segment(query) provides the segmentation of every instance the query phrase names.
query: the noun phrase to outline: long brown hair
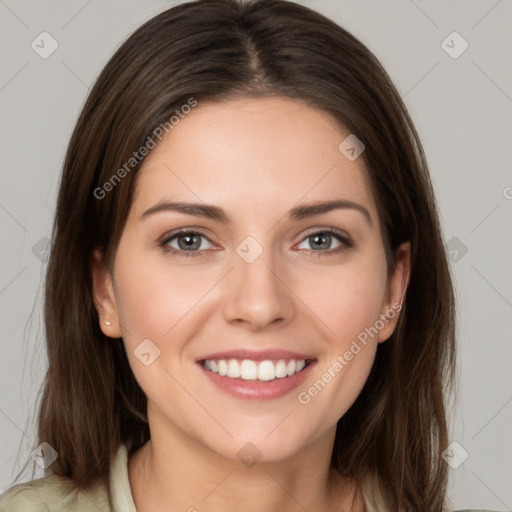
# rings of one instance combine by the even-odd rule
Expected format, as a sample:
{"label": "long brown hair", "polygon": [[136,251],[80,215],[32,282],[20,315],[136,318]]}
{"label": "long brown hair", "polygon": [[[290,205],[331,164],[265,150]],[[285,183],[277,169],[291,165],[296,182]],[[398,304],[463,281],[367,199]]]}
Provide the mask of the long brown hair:
{"label": "long brown hair", "polygon": [[127,217],[140,164],[135,165],[105,194],[98,192],[145,142],[150,134],[193,97],[197,102],[277,95],[297,99],[326,113],[365,143],[364,162],[380,216],[389,270],[394,268],[396,250],[403,241],[411,241],[411,276],[397,328],[388,342],[379,344],[374,365],[361,395],[338,423],[332,459],[333,467],[360,482],[372,475],[392,511],[438,512],[444,507],[448,469],[440,454],[448,443],[447,415],[449,390],[453,384],[455,359],[454,294],[442,238],[434,195],[422,146],[403,102],[379,61],[361,42],[335,23],[308,8],[283,0],[202,0],[180,4],[151,19],[132,34],[103,69],[84,106],[68,146],[60,184],[45,285],[45,327],[49,363],[38,415],[38,440],[48,442],[59,454],[50,469],[54,474],[71,477],[81,489],[108,475],[110,461],[121,443],[131,443],[133,452],[149,439],[145,395],[132,374],[121,339],[113,340],[102,334],[92,292],[90,257],[93,248],[103,248],[109,269]]}

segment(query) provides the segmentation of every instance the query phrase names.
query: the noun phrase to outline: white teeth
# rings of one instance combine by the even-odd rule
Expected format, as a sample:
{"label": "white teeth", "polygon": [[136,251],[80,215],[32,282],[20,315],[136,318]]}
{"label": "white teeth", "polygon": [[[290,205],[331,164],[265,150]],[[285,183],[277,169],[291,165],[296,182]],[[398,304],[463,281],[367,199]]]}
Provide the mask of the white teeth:
{"label": "white teeth", "polygon": [[240,377],[240,366],[236,360],[230,360],[228,361],[227,372],[227,376],[231,378],[236,378]]}
{"label": "white teeth", "polygon": [[261,361],[258,367],[258,380],[270,381],[275,379],[275,368],[273,362],[269,360]]}
{"label": "white teeth", "polygon": [[244,380],[250,380],[271,381],[277,378],[285,378],[301,371],[306,365],[306,361],[293,359],[286,361],[282,359],[275,362],[271,360],[257,361],[246,359],[239,361],[234,358],[229,360],[206,360],[202,362],[205,369],[219,374],[221,376],[226,376],[230,378],[240,378]]}
{"label": "white teeth", "polygon": [[288,376],[287,373],[287,366],[284,360],[279,360],[275,367],[275,377],[278,378],[283,378]]}
{"label": "white teeth", "polygon": [[[219,375],[224,376],[228,375],[227,374],[227,364],[225,360],[219,360],[217,364],[218,364],[218,371]],[[213,372],[213,367],[212,370]]]}
{"label": "white teeth", "polygon": [[241,377],[245,380],[256,380],[258,377],[258,366],[256,362],[251,360],[242,360],[240,367],[240,371]]}

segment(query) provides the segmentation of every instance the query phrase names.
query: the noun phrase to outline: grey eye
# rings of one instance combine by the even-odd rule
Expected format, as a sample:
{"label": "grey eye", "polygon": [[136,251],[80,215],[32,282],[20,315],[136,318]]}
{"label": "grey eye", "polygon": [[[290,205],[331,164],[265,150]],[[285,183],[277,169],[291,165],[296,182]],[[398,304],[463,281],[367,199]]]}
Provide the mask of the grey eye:
{"label": "grey eye", "polygon": [[[333,234],[326,232],[321,231],[316,233],[311,234],[306,237],[301,244],[305,242],[309,242],[310,247],[305,249],[315,250],[316,249],[324,250],[333,249],[341,245],[342,245],[337,236],[333,236]],[[339,245],[332,247],[331,245],[333,241],[337,241]]]}
{"label": "grey eye", "polygon": [[[204,247],[204,244],[202,244],[202,239],[207,240],[205,236],[199,233],[189,232],[184,233],[179,233],[174,235],[167,240],[164,244],[169,245],[176,250],[189,251],[195,251],[209,248],[211,247]],[[172,244],[177,241],[177,246]],[[208,241],[208,243],[212,243]]]}

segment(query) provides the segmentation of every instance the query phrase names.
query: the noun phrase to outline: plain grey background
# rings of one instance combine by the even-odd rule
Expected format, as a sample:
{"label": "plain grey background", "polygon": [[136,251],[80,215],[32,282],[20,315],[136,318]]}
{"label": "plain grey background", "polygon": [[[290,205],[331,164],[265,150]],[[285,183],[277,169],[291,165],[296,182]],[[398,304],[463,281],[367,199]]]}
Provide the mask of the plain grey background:
{"label": "plain grey background", "polygon": [[[436,1],[416,0],[313,0],[300,2],[322,12],[350,31],[377,55],[400,91],[413,118],[425,148],[438,201],[443,229],[457,290],[458,308],[459,386],[451,439],[453,444],[450,496],[454,508],[512,509],[512,339],[512,241],[510,236],[512,215],[512,69],[510,65],[512,4],[511,0]],[[41,307],[41,286],[45,268],[45,243],[50,234],[59,176],[67,143],[79,112],[93,82],[113,52],[136,27],[178,1],[88,0],[56,1],[0,0],[1,68],[0,80],[1,152],[0,224],[1,228],[0,305],[2,328],[0,371],[0,492],[8,487],[35,447],[35,404],[46,366]],[[48,32],[59,47],[44,59],[31,46],[33,40],[48,51],[53,42],[41,32]]]}

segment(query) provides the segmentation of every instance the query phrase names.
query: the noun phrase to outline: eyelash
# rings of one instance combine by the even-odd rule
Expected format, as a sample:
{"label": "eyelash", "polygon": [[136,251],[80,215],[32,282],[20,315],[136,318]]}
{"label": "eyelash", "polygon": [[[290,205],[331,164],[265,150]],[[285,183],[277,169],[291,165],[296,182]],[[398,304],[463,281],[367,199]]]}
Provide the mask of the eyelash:
{"label": "eyelash", "polygon": [[[332,250],[324,250],[316,251],[308,248],[307,251],[318,257],[325,256],[332,256],[337,255],[353,247],[353,243],[352,240],[341,232],[331,228],[329,229],[315,231],[308,234],[299,242],[302,243],[307,239],[315,235],[323,234],[324,235],[331,235],[341,243],[339,248]],[[173,248],[166,245],[173,239],[181,235],[199,235],[204,237],[211,242],[205,234],[200,231],[185,229],[180,230],[180,231],[173,233],[168,236],[164,236],[164,238],[159,244],[162,249],[167,253],[181,257],[202,257],[202,251],[186,251]]]}

